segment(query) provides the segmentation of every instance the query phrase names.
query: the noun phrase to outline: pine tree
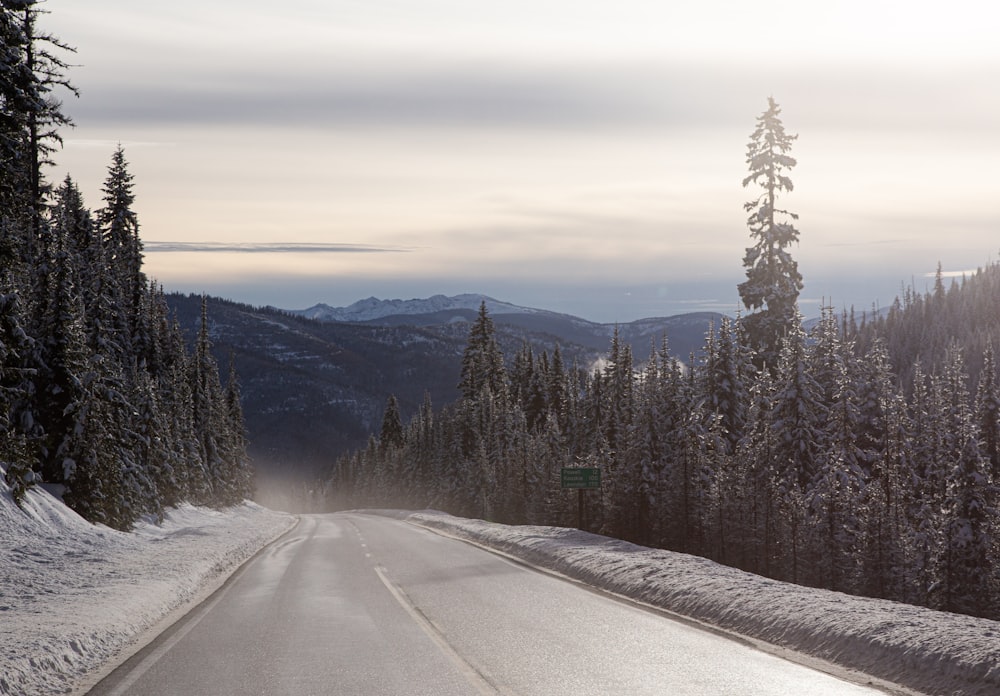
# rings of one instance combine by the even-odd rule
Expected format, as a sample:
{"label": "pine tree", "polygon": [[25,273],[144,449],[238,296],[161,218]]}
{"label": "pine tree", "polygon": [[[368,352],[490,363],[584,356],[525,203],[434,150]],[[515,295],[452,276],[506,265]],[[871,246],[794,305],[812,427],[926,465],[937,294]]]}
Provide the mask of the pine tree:
{"label": "pine tree", "polygon": [[478,315],[470,330],[469,338],[463,356],[461,370],[461,378],[458,386],[466,400],[474,401],[480,397],[484,386],[489,388],[491,393],[498,394],[506,392],[507,386],[507,376],[503,356],[496,340],[494,323],[488,314],[485,301],[482,301]]}
{"label": "pine tree", "polygon": [[810,369],[810,359],[806,338],[797,313],[795,321],[783,341],[778,366],[778,375],[771,414],[771,431],[774,438],[775,473],[773,494],[784,516],[789,567],[788,576],[792,582],[800,582],[800,573],[807,567],[802,556],[809,531],[806,527],[806,502],[817,475],[816,466],[823,438],[822,425],[826,419],[826,409],[821,398],[821,390]]}
{"label": "pine tree", "polygon": [[773,425],[776,390],[770,371],[764,370],[757,374],[757,379],[751,384],[749,404],[747,412],[747,436],[741,441],[737,454],[737,460],[745,463],[741,471],[748,493],[746,498],[747,506],[745,516],[748,529],[747,537],[746,570],[771,577],[778,575],[775,561],[778,555],[777,527],[780,496],[776,495],[778,475],[775,452],[779,449]]}
{"label": "pine tree", "polygon": [[[127,453],[122,445],[125,422],[116,408],[119,397],[117,390],[109,389],[104,377],[107,367],[87,348],[82,303],[75,286],[73,265],[62,234],[52,234],[51,261],[53,272],[38,326],[42,336],[43,369],[38,392],[40,417],[46,434],[41,471],[46,481],[66,484],[64,498],[67,504],[87,519],[121,529],[129,529],[139,513],[124,474]],[[131,409],[125,408],[126,419]]]}
{"label": "pine tree", "polygon": [[934,597],[940,584],[940,562],[944,542],[939,512],[943,503],[943,484],[939,485],[938,480],[944,481],[944,470],[938,459],[940,455],[940,419],[939,392],[918,361],[914,368],[912,391],[906,407],[910,429],[909,449],[912,465],[910,475],[904,479],[907,489],[904,503],[907,523],[905,545],[907,556],[905,568],[907,579],[903,600],[916,604],[935,607],[940,606]]}
{"label": "pine tree", "polygon": [[534,371],[534,357],[532,349],[528,341],[524,339],[520,349],[514,357],[510,371],[509,379],[512,398],[515,402],[525,403],[528,399],[528,395]]}
{"label": "pine tree", "polygon": [[994,616],[996,583],[992,566],[993,542],[991,522],[995,516],[995,491],[986,474],[987,464],[980,451],[978,425],[970,408],[966,374],[960,349],[953,343],[949,350],[941,381],[945,397],[943,401],[947,460],[951,464],[946,476],[944,497],[946,553],[943,560],[943,601],[945,610],[979,615]]}
{"label": "pine tree", "polygon": [[946,537],[947,544],[944,565],[945,595],[944,606],[946,610],[994,619],[1000,617],[997,595],[1000,585],[995,570],[997,547],[995,523],[997,512],[995,486],[989,483],[984,471],[985,464],[974,439],[966,438],[960,456],[949,476],[948,485]]}
{"label": "pine tree", "polygon": [[75,428],[70,409],[74,403],[85,401],[82,394],[85,377],[91,366],[91,353],[86,344],[83,311],[75,280],[75,267],[67,246],[66,237],[58,230],[53,230],[44,249],[44,254],[36,265],[36,298],[31,332],[40,337],[39,346],[41,369],[36,379],[36,391],[39,419],[46,436],[41,453],[43,478],[49,482],[60,483],[64,481],[63,466],[56,453],[61,441]]}
{"label": "pine tree", "polygon": [[525,414],[527,428],[534,432],[544,427],[546,418],[549,408],[547,401],[547,385],[549,377],[549,367],[547,355],[544,351],[531,373],[525,398],[521,403],[522,408]]}
{"label": "pine tree", "polygon": [[104,207],[97,212],[97,219],[105,247],[110,280],[108,291],[114,298],[114,305],[118,308],[116,332],[130,348],[143,358],[148,350],[148,335],[141,330],[143,323],[143,310],[147,295],[147,280],[142,270],[142,247],[137,216],[132,207],[135,201],[134,189],[134,178],[129,171],[123,148],[119,146],[114,153],[103,188]]}
{"label": "pine tree", "polygon": [[555,415],[560,431],[564,431],[567,425],[569,398],[566,369],[560,347],[557,343],[553,352],[548,375],[548,382],[546,386],[546,401],[550,413]]}
{"label": "pine tree", "polygon": [[0,36],[3,40],[0,52],[0,166],[0,209],[23,225],[27,234],[20,238],[24,244],[18,250],[22,261],[30,262],[36,251],[35,244],[41,233],[41,222],[46,205],[47,185],[42,174],[42,167],[51,163],[50,156],[62,142],[58,129],[72,123],[62,111],[62,105],[52,94],[59,87],[75,95],[77,91],[64,75],[68,65],[55,53],[75,51],[55,37],[38,29],[38,18],[43,13],[37,0],[4,0],[0,5]]}
{"label": "pine tree", "polygon": [[222,489],[222,472],[224,464],[220,447],[220,434],[217,427],[219,421],[217,410],[221,390],[217,365],[211,351],[212,347],[209,329],[207,298],[203,297],[201,307],[201,322],[195,345],[195,354],[189,366],[193,422],[198,448],[198,459],[205,472],[207,497],[197,501],[203,504],[218,504],[225,495]]}
{"label": "pine tree", "polygon": [[421,501],[420,507],[427,507],[430,503],[430,492],[433,486],[433,473],[434,452],[437,445],[434,413],[430,392],[425,392],[423,401],[418,411],[407,428],[404,439],[416,473],[418,490],[416,491]]}
{"label": "pine tree", "polygon": [[619,447],[624,445],[633,416],[635,375],[633,358],[630,345],[621,339],[617,325],[613,334],[607,365],[604,370],[604,377],[606,404],[605,436],[612,451],[616,451]]}
{"label": "pine tree", "polygon": [[93,352],[120,363],[127,362],[122,335],[118,333],[114,319],[119,312],[113,296],[109,292],[110,284],[108,260],[104,250],[104,242],[89,210],[85,207],[82,195],[71,177],[67,175],[63,183],[56,191],[56,202],[51,212],[51,225],[55,234],[63,236],[74,267],[76,283],[83,305],[88,345]]}
{"label": "pine tree", "polygon": [[659,501],[659,492],[657,484],[663,473],[665,433],[661,431],[662,387],[658,358],[654,344],[648,361],[637,384],[635,399],[635,419],[628,450],[630,461],[628,467],[639,472],[639,482],[636,494],[636,526],[638,543],[653,545],[658,541],[659,531],[655,511]]}
{"label": "pine tree", "polygon": [[751,213],[747,222],[752,237],[757,240],[754,246],[747,248],[743,263],[746,269],[747,280],[739,285],[739,293],[745,307],[753,312],[743,320],[760,362],[774,369],[777,363],[781,337],[793,324],[798,295],[803,285],[797,264],[788,253],[787,247],[798,242],[799,231],[784,217],[795,221],[798,215],[776,207],[778,193],[793,191],[792,181],[785,173],[798,163],[788,154],[797,135],[787,135],[779,115],[781,110],[773,98],[768,98],[768,108],[757,120],[757,126],[748,145],[746,160],[750,173],[743,181],[744,188],[752,183],[764,189],[756,199],[745,203],[745,210]]}
{"label": "pine tree", "polygon": [[186,353],[183,334],[175,318],[169,328],[167,354],[169,363],[164,376],[161,380],[161,387],[169,404],[169,426],[179,466],[180,479],[183,483],[183,498],[198,505],[211,501],[211,483],[200,438],[200,428],[197,424],[196,415],[201,416],[204,410],[201,400],[194,397],[200,390],[193,376],[195,359]]}
{"label": "pine tree", "polygon": [[1000,378],[997,373],[996,358],[991,339],[987,340],[987,344],[983,354],[983,363],[980,373],[975,406],[976,416],[982,439],[982,450],[989,463],[990,477],[994,483],[1000,484]]}
{"label": "pine tree", "polygon": [[61,468],[60,479],[65,485],[64,501],[85,519],[123,530],[129,529],[140,512],[130,504],[117,436],[109,426],[116,421],[112,406],[94,373],[88,372],[73,391],[73,398],[67,405],[67,416],[71,418],[71,428],[62,433],[53,454]]}
{"label": "pine tree", "polygon": [[727,317],[722,317],[717,335],[710,331],[706,345],[703,375],[706,381],[703,388],[710,410],[719,420],[718,424],[727,453],[733,453],[746,428],[747,383],[751,375],[752,366],[739,333],[740,326]]}
{"label": "pine tree", "polygon": [[390,448],[396,448],[400,447],[404,444],[403,429],[398,403],[395,395],[389,395],[383,416],[379,439],[380,446],[384,450]]}
{"label": "pine tree", "polygon": [[20,502],[27,490],[42,479],[36,469],[36,460],[33,446],[39,436],[33,397],[37,370],[33,359],[36,354],[36,343],[27,333],[19,296],[10,278],[11,269],[2,269],[0,273],[0,462],[4,464],[6,481],[11,488],[15,501]]}
{"label": "pine tree", "polygon": [[883,341],[876,340],[854,370],[859,400],[860,423],[855,429],[854,438],[863,458],[863,477],[865,488],[861,507],[865,512],[865,537],[859,553],[864,575],[861,591],[870,596],[893,598],[902,595],[906,581],[901,571],[906,564],[906,534],[909,526],[906,519],[908,503],[904,479],[913,470],[908,454],[911,450],[912,432],[902,395],[897,389]]}
{"label": "pine tree", "polygon": [[778,448],[776,462],[781,476],[787,486],[794,487],[803,492],[811,485],[815,475],[815,463],[824,439],[821,427],[826,421],[827,413],[822,397],[822,389],[816,380],[810,364],[811,360],[810,350],[800,321],[797,317],[782,345],[772,416],[774,432],[778,442]]}
{"label": "pine tree", "polygon": [[231,354],[222,405],[226,430],[226,447],[227,457],[230,463],[231,478],[229,504],[237,504],[253,496],[255,487],[253,476],[253,471],[247,449],[247,435],[244,420],[244,413],[242,405],[242,396],[236,366],[235,356]]}
{"label": "pine tree", "polygon": [[173,507],[182,501],[182,486],[176,466],[176,459],[170,448],[171,443],[166,415],[161,406],[161,398],[157,391],[155,382],[150,374],[144,370],[136,370],[130,381],[134,385],[131,401],[134,407],[131,419],[132,448],[138,464],[138,474],[141,481],[142,509],[162,519],[164,507]]}
{"label": "pine tree", "polygon": [[543,429],[532,438],[530,451],[526,464],[526,509],[525,522],[532,524],[560,524],[560,499],[564,497],[560,488],[560,471],[564,466],[568,466],[566,458],[567,454],[563,435],[559,429],[558,417],[554,413],[549,412]]}
{"label": "pine tree", "polygon": [[73,50],[37,27],[44,12],[37,0],[0,0],[0,462],[17,499],[37,480],[65,484],[65,501],[88,519],[126,530],[143,512],[161,513],[162,506],[186,499],[219,504],[236,501],[251,490],[238,388],[233,378],[223,393],[216,366],[204,350],[193,360],[187,356],[179,328],[168,323],[162,293],[149,286],[142,271],[142,247],[133,206],[132,178],[120,146],[114,155],[104,188],[105,204],[96,222],[68,175],[53,197],[41,171],[60,142],[59,128],[70,123],[54,96],[56,88],[76,92],[63,75],[67,66],[58,55]]}
{"label": "pine tree", "polygon": [[31,159],[28,146],[28,123],[32,109],[37,108],[33,76],[25,58],[24,46],[26,41],[18,5],[6,0],[0,4],[0,236],[0,267],[11,270],[30,261],[29,245],[33,242],[33,230],[29,222],[33,211],[30,187],[31,176],[29,172]]}
{"label": "pine tree", "polygon": [[640,488],[641,469],[627,456],[635,407],[635,378],[631,346],[620,338],[619,329],[615,327],[607,363],[600,384],[604,387],[598,397],[604,401],[599,406],[602,439],[606,443],[607,453],[601,464],[605,506],[605,532],[629,540],[636,540],[638,532],[635,506],[631,504]]}
{"label": "pine tree", "polygon": [[826,588],[845,591],[855,585],[857,572],[856,546],[861,535],[860,501],[867,461],[866,454],[858,447],[855,434],[862,428],[855,361],[852,342],[842,340],[832,308],[823,308],[821,320],[815,333],[815,344],[812,354],[812,371],[823,393],[822,399],[827,408],[828,418],[822,437],[823,445],[817,456],[817,474],[807,497],[809,508],[817,523],[816,542],[823,548],[821,580]]}

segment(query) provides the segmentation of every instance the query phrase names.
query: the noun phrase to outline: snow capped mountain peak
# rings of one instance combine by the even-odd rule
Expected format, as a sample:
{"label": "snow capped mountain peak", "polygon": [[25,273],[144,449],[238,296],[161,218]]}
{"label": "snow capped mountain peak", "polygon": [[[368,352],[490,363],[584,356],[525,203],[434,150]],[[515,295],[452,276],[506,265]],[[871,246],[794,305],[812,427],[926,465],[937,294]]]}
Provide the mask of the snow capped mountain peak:
{"label": "snow capped mountain peak", "polygon": [[325,304],[319,304],[304,310],[298,310],[293,312],[306,317],[325,321],[346,322],[359,322],[377,320],[388,316],[433,314],[438,312],[457,310],[477,310],[484,301],[490,314],[533,314],[540,311],[496,300],[485,295],[469,293],[449,297],[439,294],[428,298],[404,300],[398,299],[384,300],[374,297],[360,300],[346,307],[331,307]]}

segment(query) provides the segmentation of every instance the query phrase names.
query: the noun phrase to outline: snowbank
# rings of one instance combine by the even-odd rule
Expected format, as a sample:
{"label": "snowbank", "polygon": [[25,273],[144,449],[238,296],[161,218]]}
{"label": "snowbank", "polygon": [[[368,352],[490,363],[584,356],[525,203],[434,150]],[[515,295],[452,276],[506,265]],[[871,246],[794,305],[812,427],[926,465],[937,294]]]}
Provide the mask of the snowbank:
{"label": "snowbank", "polygon": [[[170,511],[162,525],[144,523],[129,535],[85,522],[45,490],[30,491],[22,509],[16,507],[0,475],[0,696],[67,693],[108,663],[164,618],[219,585],[236,567],[291,526],[295,518],[248,503],[222,512],[185,506]],[[410,513],[387,513],[490,547],[582,582],[739,634],[824,660],[926,693],[978,696],[1000,693],[1000,623],[777,582],[691,556],[651,549],[571,529],[499,525],[432,512]]]}
{"label": "snowbank", "polygon": [[928,694],[1000,695],[1000,623],[882,600],[863,598],[775,581],[721,565],[699,557],[648,548],[576,530],[550,527],[509,526],[453,517],[444,513],[422,512],[404,516],[408,521],[464,538],[582,582],[731,632],[799,652]]}
{"label": "snowbank", "polygon": [[21,509],[15,505],[0,470],[0,695],[41,695],[70,692],[83,676],[99,669],[167,615],[221,583],[236,567],[291,526],[295,518],[248,503],[222,511],[183,506],[168,512],[162,526],[147,521],[128,534],[87,523],[45,490],[30,490]]}

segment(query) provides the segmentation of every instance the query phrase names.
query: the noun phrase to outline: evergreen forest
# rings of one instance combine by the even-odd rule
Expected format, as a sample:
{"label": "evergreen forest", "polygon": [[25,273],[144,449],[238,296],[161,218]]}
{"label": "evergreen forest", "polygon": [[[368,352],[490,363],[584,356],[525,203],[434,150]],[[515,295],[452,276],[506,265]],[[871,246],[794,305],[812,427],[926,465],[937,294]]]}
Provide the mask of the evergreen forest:
{"label": "evergreen forest", "polygon": [[[410,422],[403,424],[395,398],[388,399],[381,429],[362,450],[338,458],[326,486],[332,505],[435,509],[507,523],[576,526],[640,544],[694,554],[779,580],[1000,619],[1000,522],[997,511],[1000,476],[1000,378],[994,346],[1000,345],[1000,264],[990,265],[947,287],[941,270],[927,293],[908,288],[887,311],[861,316],[827,307],[808,331],[796,306],[802,280],[788,247],[799,240],[793,214],[778,207],[778,196],[791,192],[791,135],[785,134],[778,105],[770,99],[747,146],[748,185],[762,190],[746,207],[753,244],[743,257],[748,279],[738,287],[748,314],[723,320],[706,334],[703,349],[684,363],[671,356],[667,335],[639,363],[616,333],[602,365],[566,364],[559,350],[535,354],[527,344],[513,356],[502,355],[485,304],[470,331],[462,365],[459,400],[436,412],[428,398]],[[560,487],[563,467],[600,468],[600,488],[581,492]]]}
{"label": "evergreen forest", "polygon": [[238,385],[232,370],[224,387],[210,349],[210,326],[204,311],[193,354],[187,348],[180,326],[169,314],[163,292],[144,275],[133,179],[122,147],[113,152],[104,184],[102,207],[91,212],[70,176],[55,187],[45,180],[44,171],[61,142],[60,129],[72,125],[56,95],[76,92],[67,78],[64,57],[73,50],[38,27],[45,14],[33,0],[0,0],[0,321],[0,468],[17,501],[35,484],[53,484],[62,491],[65,502],[88,520],[128,530],[141,515],[161,516],[164,508],[184,501],[220,507],[241,501],[252,493],[252,476],[247,456]]}

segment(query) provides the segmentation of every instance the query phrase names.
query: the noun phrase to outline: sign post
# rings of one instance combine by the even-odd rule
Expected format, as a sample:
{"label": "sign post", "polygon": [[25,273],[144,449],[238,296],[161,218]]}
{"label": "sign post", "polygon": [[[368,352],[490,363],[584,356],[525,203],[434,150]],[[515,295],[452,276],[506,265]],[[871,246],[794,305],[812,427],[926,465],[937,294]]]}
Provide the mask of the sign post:
{"label": "sign post", "polygon": [[561,488],[566,489],[578,489],[578,528],[583,529],[584,511],[584,491],[590,489],[599,489],[601,485],[600,469],[593,467],[562,467],[561,472]]}

